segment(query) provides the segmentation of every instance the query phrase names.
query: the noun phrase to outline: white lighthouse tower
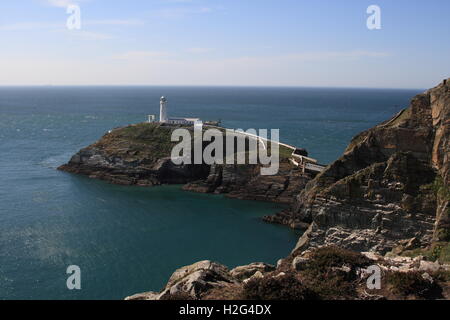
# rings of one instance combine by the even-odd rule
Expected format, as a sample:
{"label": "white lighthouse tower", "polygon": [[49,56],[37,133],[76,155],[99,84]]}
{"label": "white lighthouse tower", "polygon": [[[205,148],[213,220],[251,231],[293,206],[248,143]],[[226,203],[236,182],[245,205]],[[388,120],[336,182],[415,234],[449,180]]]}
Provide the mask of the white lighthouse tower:
{"label": "white lighthouse tower", "polygon": [[162,123],[166,123],[168,122],[167,107],[167,100],[163,95],[160,100],[160,122]]}
{"label": "white lighthouse tower", "polygon": [[[160,100],[160,123],[164,123],[168,125],[181,125],[190,126],[202,121],[198,118],[194,118],[174,117],[169,117],[168,114],[168,102],[166,98],[167,97],[162,96]],[[154,122],[155,116],[153,115],[149,115],[148,118],[148,122],[150,123]]]}

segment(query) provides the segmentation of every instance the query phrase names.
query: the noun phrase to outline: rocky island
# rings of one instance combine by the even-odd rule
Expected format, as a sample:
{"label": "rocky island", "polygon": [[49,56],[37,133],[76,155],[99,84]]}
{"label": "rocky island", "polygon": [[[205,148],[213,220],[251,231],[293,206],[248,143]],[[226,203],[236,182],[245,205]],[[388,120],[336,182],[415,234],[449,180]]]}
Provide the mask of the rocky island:
{"label": "rocky island", "polygon": [[[150,292],[127,297],[132,300],[198,299],[434,299],[450,298],[450,176],[449,172],[450,140],[450,79],[412,99],[411,105],[390,119],[358,135],[352,140],[342,156],[317,176],[302,172],[289,161],[287,154],[282,152],[280,171],[276,176],[261,176],[255,165],[200,165],[174,166],[170,160],[170,128],[153,124],[140,124],[114,130],[106,135],[98,142],[80,151],[61,170],[81,174],[119,184],[149,186],[170,183],[185,184],[184,189],[189,191],[222,193],[239,198],[281,202],[290,204],[290,208],[264,220],[306,230],[289,256],[279,260],[277,266],[255,263],[230,270],[225,266],[209,261],[203,261],[176,271],[161,292]],[[374,264],[382,270],[381,287],[369,289],[366,281]]]}
{"label": "rocky island", "polygon": [[[242,199],[267,201],[283,203],[292,203],[296,195],[315,174],[304,172],[289,161],[292,151],[280,145],[280,164],[278,174],[271,176],[260,174],[260,165],[220,164],[209,165],[205,164],[175,165],[171,160],[171,150],[177,144],[171,141],[172,131],[178,128],[194,129],[187,127],[157,123],[140,123],[112,130],[95,143],[81,150],[70,159],[69,163],[61,166],[59,170],[88,176],[92,178],[101,179],[116,184],[146,186],[155,186],[163,184],[184,184],[183,189],[187,191],[206,193],[226,194],[228,196]],[[204,142],[203,149],[209,144]]]}

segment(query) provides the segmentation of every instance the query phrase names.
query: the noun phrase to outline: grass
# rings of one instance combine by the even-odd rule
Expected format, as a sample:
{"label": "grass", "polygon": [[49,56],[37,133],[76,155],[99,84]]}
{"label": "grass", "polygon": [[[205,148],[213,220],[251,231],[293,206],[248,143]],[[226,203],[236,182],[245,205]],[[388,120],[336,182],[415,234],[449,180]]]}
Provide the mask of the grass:
{"label": "grass", "polygon": [[[432,187],[437,197],[438,201],[443,203],[450,202],[450,186],[447,185],[441,175],[437,175]],[[441,225],[439,229],[436,232],[438,239],[442,241],[450,241],[450,228],[448,224]],[[450,215],[450,207],[447,207],[446,212],[442,213],[442,220],[448,219]]]}
{"label": "grass", "polygon": [[436,242],[429,247],[424,249],[422,248],[406,251],[402,254],[410,257],[422,256],[424,257],[429,261],[438,261],[442,263],[450,263],[450,242]]}
{"label": "grass", "polygon": [[280,145],[279,149],[279,153],[280,159],[287,159],[291,158],[292,154],[294,150],[294,149],[286,147],[287,146]]}
{"label": "grass", "polygon": [[288,300],[293,301],[318,299],[314,292],[302,284],[302,282],[292,274],[275,277],[253,278],[244,285],[242,294],[245,300]]}
{"label": "grass", "polygon": [[[301,274],[306,285],[314,291],[316,295],[324,299],[343,299],[355,296],[357,277],[355,269],[368,266],[373,263],[364,256],[359,253],[333,246],[318,248],[313,252],[305,269]],[[344,266],[350,268],[350,272],[345,272],[340,270]]]}
{"label": "grass", "polygon": [[[194,127],[172,126],[165,126],[158,123],[141,123],[114,130],[105,136],[95,145],[105,150],[110,156],[118,156],[129,161],[146,159],[147,162],[152,163],[162,158],[170,157],[173,148],[179,142],[172,142],[171,137],[174,130],[178,128],[185,128],[192,131]],[[280,144],[279,149],[279,154],[280,160],[284,160],[290,158],[293,151],[294,150]],[[247,142],[245,157],[245,163],[249,164],[248,150],[249,146]],[[271,154],[271,146],[269,143],[267,152],[270,157]],[[191,131],[192,142],[192,150],[194,150],[194,138]],[[207,146],[208,142],[203,142],[203,149]],[[224,138],[224,156],[226,155],[225,148],[226,146]],[[219,131],[225,132],[224,128]],[[237,146],[235,143],[235,149]],[[234,151],[236,156],[236,150]]]}
{"label": "grass", "polygon": [[102,147],[109,153],[115,156],[119,155],[124,158],[129,160],[146,158],[149,161],[155,161],[161,158],[170,156],[172,148],[177,143],[171,142],[172,128],[158,125],[160,124],[146,123],[137,124],[115,130],[101,139],[98,144]]}
{"label": "grass", "polygon": [[421,272],[410,272],[406,273],[402,272],[397,272],[393,273],[388,273],[386,277],[386,281],[391,290],[395,295],[399,295],[405,297],[411,296],[415,296],[421,298],[428,298],[439,297],[441,289],[435,282],[431,283],[431,282],[423,278]]}
{"label": "grass", "polygon": [[450,187],[445,184],[443,178],[439,175],[437,175],[432,187],[437,196],[445,201],[450,201]]}

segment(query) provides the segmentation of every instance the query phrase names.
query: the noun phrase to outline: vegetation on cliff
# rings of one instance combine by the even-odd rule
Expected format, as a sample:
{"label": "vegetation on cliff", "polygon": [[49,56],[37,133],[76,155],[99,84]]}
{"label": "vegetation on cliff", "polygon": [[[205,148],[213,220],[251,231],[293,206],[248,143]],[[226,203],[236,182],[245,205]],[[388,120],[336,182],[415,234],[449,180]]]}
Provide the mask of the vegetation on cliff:
{"label": "vegetation on cliff", "polygon": [[[293,254],[279,261],[276,267],[260,263],[255,263],[230,270],[225,266],[209,261],[203,261],[181,268],[174,272],[167,284],[160,292],[147,292],[128,297],[127,300],[291,300],[338,300],[351,299],[369,300],[392,299],[448,299],[450,295],[450,266],[432,263],[418,259],[407,258],[403,259],[382,257],[371,253],[359,253],[332,246],[314,249],[300,254]],[[367,283],[371,274],[369,267],[376,264],[381,270],[380,289],[368,288]]]}
{"label": "vegetation on cliff", "polygon": [[426,252],[428,247],[435,241],[445,242],[449,240],[450,230],[449,212],[450,176],[449,172],[450,136],[450,81],[445,81],[436,87],[414,97],[410,106],[390,119],[356,136],[351,142],[342,156],[328,167],[304,188],[290,212],[290,221],[310,223],[310,229],[299,242],[296,250],[303,250],[325,244],[335,244],[358,251],[377,251],[383,253],[391,251],[395,254],[416,249]]}
{"label": "vegetation on cliff", "polygon": [[[171,295],[178,296],[182,295],[195,299],[286,299],[290,300],[321,299],[449,299],[450,290],[449,237],[450,224],[449,220],[450,168],[448,157],[450,153],[450,81],[445,81],[439,86],[413,98],[410,107],[400,112],[391,119],[356,136],[341,157],[308,183],[302,185],[292,207],[271,220],[291,225],[310,225],[289,257],[280,260],[276,267],[255,263],[228,271],[226,267],[209,262],[197,264],[179,270],[188,270],[175,287],[169,282],[161,293],[148,293],[135,295],[127,299],[158,300]],[[366,281],[371,273],[366,268],[375,265],[381,270],[380,289],[369,288]],[[211,273],[218,273],[216,277],[211,277]]]}
{"label": "vegetation on cliff", "polygon": [[[108,150],[112,156],[126,156],[134,155],[138,158],[144,158],[149,162],[156,162],[160,159],[166,157],[170,157],[171,151],[177,142],[171,142],[171,136],[175,127],[163,126],[156,123],[141,123],[139,124],[131,125],[123,128],[117,129],[106,135],[98,142],[94,146]],[[126,153],[120,152],[122,151],[126,151]]]}
{"label": "vegetation on cliff", "polygon": [[[265,176],[260,174],[261,165],[249,164],[197,164],[175,165],[170,159],[173,147],[179,143],[170,141],[174,129],[185,128],[193,133],[193,127],[169,126],[156,123],[141,123],[113,130],[106,134],[98,141],[75,154],[67,164],[58,169],[69,172],[86,175],[92,178],[102,179],[112,183],[127,185],[152,186],[171,183],[180,184],[186,184],[184,190],[208,193],[224,193],[231,197],[246,199],[291,203],[298,191],[312,178],[290,163],[287,159],[292,155],[292,150],[281,144],[279,149],[280,159],[280,169],[275,176]],[[211,142],[202,142],[201,147],[203,151]],[[191,149],[194,150],[194,135],[191,134]],[[248,151],[249,145],[247,139],[246,148],[246,159],[248,163]],[[267,153],[271,156],[271,148],[269,143]],[[236,157],[236,149],[231,150]],[[224,154],[226,154],[226,145],[224,145]],[[226,129],[220,129],[224,134]]]}
{"label": "vegetation on cliff", "polygon": [[[136,297],[147,299],[168,299],[186,296],[195,299],[235,298],[254,299],[319,299],[431,298],[448,297],[448,265],[441,265],[449,261],[450,211],[450,80],[413,98],[410,106],[387,121],[356,136],[341,157],[315,178],[304,173],[286,160],[290,150],[282,149],[279,174],[272,176],[261,176],[257,165],[174,165],[170,159],[171,150],[176,143],[169,141],[174,127],[155,124],[139,124],[113,130],[97,142],[74,155],[68,164],[59,169],[117,183],[150,186],[165,183],[183,183],[188,191],[223,193],[240,198],[293,203],[291,208],[268,220],[307,229],[290,256],[282,260],[276,268],[260,263],[229,271],[225,266],[208,262],[202,262],[182,269],[189,272],[176,272],[162,292]],[[384,267],[383,290],[376,292],[366,292],[361,276],[367,264],[375,262]],[[359,252],[371,251],[383,255],[370,262],[367,256],[347,250]]]}

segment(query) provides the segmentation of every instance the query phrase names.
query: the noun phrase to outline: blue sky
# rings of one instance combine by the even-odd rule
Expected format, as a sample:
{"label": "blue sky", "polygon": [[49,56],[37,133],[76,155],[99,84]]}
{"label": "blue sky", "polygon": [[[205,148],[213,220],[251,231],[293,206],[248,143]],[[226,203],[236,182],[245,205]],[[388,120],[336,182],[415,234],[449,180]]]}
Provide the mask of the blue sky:
{"label": "blue sky", "polygon": [[[0,8],[0,85],[210,85],[299,86],[410,88],[429,88],[450,75],[450,0],[385,0],[307,0],[68,0],[1,0]],[[66,7],[71,4],[78,4],[81,10],[81,30],[68,30]],[[381,7],[381,30],[369,30],[365,24],[369,15],[365,12],[370,4]]]}

